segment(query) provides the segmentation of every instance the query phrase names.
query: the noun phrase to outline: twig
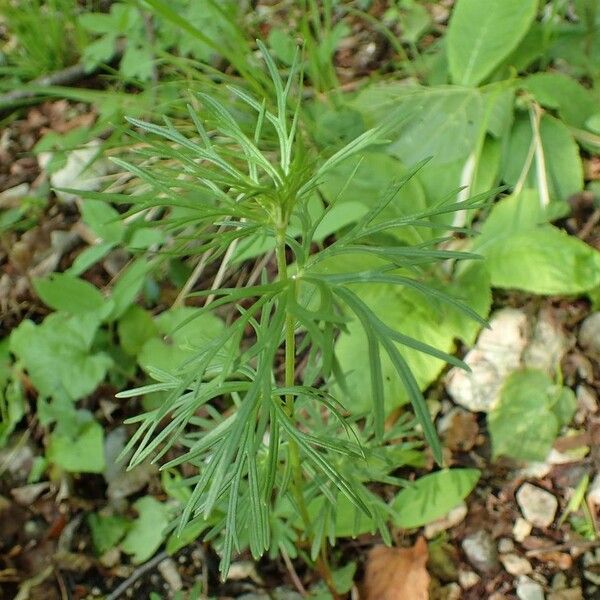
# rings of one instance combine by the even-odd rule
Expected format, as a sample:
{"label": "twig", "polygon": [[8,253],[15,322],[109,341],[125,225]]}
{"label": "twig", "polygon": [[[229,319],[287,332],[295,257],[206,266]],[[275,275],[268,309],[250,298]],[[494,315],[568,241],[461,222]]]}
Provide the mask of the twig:
{"label": "twig", "polygon": [[577,237],[583,240],[586,240],[600,220],[600,208],[597,208],[588,219],[579,232],[578,231]]}
{"label": "twig", "polygon": [[[7,110],[17,105],[22,101],[34,98],[41,94],[38,88],[43,87],[66,85],[72,84],[81,79],[85,76],[93,74],[97,69],[88,71],[81,62],[58,71],[37,78],[25,84],[19,89],[15,89],[0,96],[0,112]],[[114,54],[107,63],[119,58],[123,54],[124,44],[120,42]]]}
{"label": "twig", "polygon": [[116,600],[132,585],[147,572],[151,570],[166,558],[168,557],[167,551],[162,551],[145,563],[136,568],[132,574],[125,580],[112,592],[106,596],[106,600]]}
{"label": "twig", "polygon": [[600,546],[600,540],[595,540],[593,541],[576,541],[553,545],[529,550],[525,552],[525,556],[535,556],[551,552],[567,550],[570,550],[574,548],[585,549],[589,549]]}
{"label": "twig", "polygon": [[283,559],[291,579],[294,585],[300,594],[301,596],[305,597],[309,596],[299,577],[286,551],[282,547],[281,551]]}

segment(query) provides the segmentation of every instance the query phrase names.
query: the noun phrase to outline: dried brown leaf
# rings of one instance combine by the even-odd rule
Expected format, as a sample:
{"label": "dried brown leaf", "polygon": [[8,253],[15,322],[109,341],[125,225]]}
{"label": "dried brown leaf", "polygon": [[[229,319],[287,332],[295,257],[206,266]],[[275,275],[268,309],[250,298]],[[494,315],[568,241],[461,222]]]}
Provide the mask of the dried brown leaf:
{"label": "dried brown leaf", "polygon": [[367,560],[363,591],[364,600],[428,600],[430,577],[426,567],[428,556],[428,550],[425,538],[420,537],[413,547],[407,548],[390,548],[383,546],[378,546],[372,549]]}

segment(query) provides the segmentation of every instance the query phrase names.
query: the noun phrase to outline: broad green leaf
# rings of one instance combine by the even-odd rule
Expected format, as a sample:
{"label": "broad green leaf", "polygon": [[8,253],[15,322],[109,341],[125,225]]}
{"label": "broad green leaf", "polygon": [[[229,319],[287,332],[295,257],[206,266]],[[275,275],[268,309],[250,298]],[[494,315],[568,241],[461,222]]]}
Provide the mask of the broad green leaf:
{"label": "broad green leaf", "polygon": [[151,266],[145,259],[141,258],[131,263],[121,275],[114,286],[112,292],[111,298],[115,304],[109,316],[110,320],[116,320],[132,305],[140,292]]}
{"label": "broad green leaf", "polygon": [[466,86],[476,86],[489,77],[497,66],[516,48],[527,32],[535,17],[538,4],[537,0],[457,0],[448,28],[447,39],[448,56],[451,76],[454,83]]}
{"label": "broad green leaf", "polygon": [[592,92],[570,77],[561,73],[544,72],[531,75],[522,81],[522,88],[530,92],[538,103],[547,108],[557,110],[560,118],[573,127],[583,128],[587,120],[598,110],[599,102]]}
{"label": "broad green leaf", "polygon": [[118,322],[117,329],[121,346],[126,353],[132,356],[136,356],[147,341],[158,334],[158,329],[149,312],[136,305],[132,305],[124,314]]}
{"label": "broad green leaf", "polygon": [[[542,117],[540,125],[541,151],[544,157],[545,167],[545,177],[551,199],[566,201],[571,195],[583,190],[583,169],[578,146],[566,125],[560,121],[546,114]],[[523,116],[517,119],[512,131],[509,143],[507,147],[503,176],[504,181],[513,187],[521,177],[532,140],[532,130],[529,116]],[[539,179],[535,158],[528,172],[526,180],[526,187],[532,188],[538,186]]]}
{"label": "broad green leaf", "polygon": [[125,231],[125,225],[119,220],[120,215],[113,207],[105,202],[94,200],[85,199],[82,203],[82,214],[84,222],[105,242],[115,244],[120,242],[123,238]]}
{"label": "broad green leaf", "polygon": [[43,302],[55,310],[78,315],[103,309],[106,301],[99,290],[88,282],[66,273],[54,273],[47,278],[34,280],[34,288]]}
{"label": "broad green leaf", "polygon": [[224,323],[217,317],[209,313],[202,314],[175,331],[177,327],[187,319],[193,316],[198,310],[190,307],[180,307],[163,312],[155,319],[155,323],[162,338],[156,337],[149,339],[143,346],[138,356],[138,361],[141,367],[147,371],[153,367],[173,373],[188,359],[194,356],[199,348],[219,335],[224,330]]}
{"label": "broad green leaf", "polygon": [[[407,170],[397,159],[382,153],[369,152],[362,155],[357,168],[354,160],[346,161],[328,173],[320,187],[321,192],[328,201],[337,201],[333,210],[338,209],[333,216],[341,226],[353,222],[343,218],[345,214],[357,220],[376,204],[386,190],[393,186],[394,181],[406,174]],[[426,199],[422,186],[416,178],[413,178],[400,188],[392,201],[384,210],[375,222],[406,216],[423,211],[427,208]],[[415,243],[423,241],[423,235],[428,239],[431,235],[431,231],[422,229],[416,231],[412,226],[390,231],[397,239]],[[324,221],[319,229],[324,232],[328,223]],[[351,177],[350,184],[343,188]],[[336,200],[342,189],[344,190],[340,197]],[[357,210],[362,204],[363,210]]]}
{"label": "broad green leaf", "polygon": [[101,425],[94,421],[89,421],[81,425],[75,436],[68,435],[56,431],[52,433],[47,453],[48,460],[59,466],[66,471],[76,473],[100,473],[105,469],[104,450],[104,431]]}
{"label": "broad green leaf", "polygon": [[[462,335],[463,320],[455,314],[456,310],[427,298],[413,290],[386,284],[363,284],[354,288],[361,298],[387,325],[405,335],[426,343],[446,353],[452,353],[455,347],[454,340]],[[341,398],[343,405],[354,413],[371,412],[372,406],[369,360],[365,360],[366,336],[361,325],[356,319],[347,325],[347,330],[341,333],[336,344],[336,354],[342,370],[346,375],[350,398]],[[406,359],[420,388],[424,389],[439,375],[445,364],[442,360],[418,351],[399,345],[400,354]],[[381,359],[386,412],[406,402],[408,398],[406,390],[387,354],[382,352]],[[483,287],[484,298],[477,296],[475,309],[483,308],[487,313],[488,291]],[[469,331],[469,338],[476,333]],[[462,298],[469,303],[470,298]]]}
{"label": "broad green leaf", "polygon": [[104,353],[92,353],[91,348],[99,323],[96,317],[89,315],[68,316],[63,313],[55,313],[48,316],[41,325],[36,325],[28,319],[24,321],[11,333],[10,349],[19,359],[27,370],[33,384],[41,395],[48,396],[66,393],[73,401],[91,393],[104,378],[108,369],[112,362]]}
{"label": "broad green leaf", "polygon": [[113,515],[105,516],[99,513],[90,513],[87,517],[86,521],[90,529],[95,550],[98,555],[102,555],[107,551],[115,547],[128,530],[130,523],[129,519],[119,515]]}
{"label": "broad green leaf", "polygon": [[120,71],[125,78],[130,79],[138,79],[142,81],[148,81],[152,77],[155,59],[151,47],[140,46],[129,43],[126,48],[120,63]]}
{"label": "broad green leaf", "polygon": [[545,224],[547,214],[540,208],[538,196],[534,191],[527,190],[516,196],[509,196],[496,204],[482,227],[481,234],[475,241],[473,250],[486,257],[485,265],[489,273],[492,286],[517,289],[540,294],[578,294],[592,289],[600,284],[600,253],[589,245],[553,226]]}
{"label": "broad green leaf", "polygon": [[500,402],[488,415],[488,425],[491,436],[494,456],[503,455],[522,460],[545,460],[561,427],[569,422],[576,408],[575,396],[570,389],[554,385],[551,379],[541,371],[529,369],[513,373],[505,382],[501,392]]}
{"label": "broad green leaf", "polygon": [[[378,529],[374,519],[367,516],[342,494],[338,494],[336,501],[335,516],[335,534],[337,538],[348,537],[353,537],[368,533],[373,533]],[[312,521],[315,522],[321,512],[328,502],[325,497],[320,496],[308,506],[308,511]]]}
{"label": "broad green leaf", "polygon": [[490,273],[492,285],[496,287],[520,289],[538,294],[579,294],[600,285],[600,252],[576,238],[550,225],[546,225],[535,229],[514,234],[503,244],[496,244],[486,252],[486,264]]}
{"label": "broad green leaf", "polygon": [[138,564],[144,562],[154,554],[165,538],[165,532],[171,517],[171,511],[167,505],[158,501],[154,497],[146,496],[136,501],[133,506],[138,513],[138,518],[134,521],[121,545],[122,550],[126,553],[132,555],[132,561]]}
{"label": "broad green leaf", "polygon": [[372,85],[361,91],[350,105],[362,112],[368,126],[383,123],[387,124],[386,135],[391,141],[388,152],[396,156],[407,166],[411,166],[426,158],[432,157],[434,163],[448,163],[467,156],[471,153],[480,130],[483,113],[483,103],[481,95],[478,90],[451,86],[440,86],[429,88],[424,88],[402,83],[391,82]]}
{"label": "broad green leaf", "polygon": [[393,521],[396,526],[407,529],[420,527],[442,517],[464,500],[474,488],[480,476],[480,471],[476,469],[447,469],[422,476],[413,484],[399,492],[393,500],[391,506],[394,512]]}
{"label": "broad green leaf", "polygon": [[110,251],[114,247],[114,243],[102,243],[88,247],[85,249],[76,257],[71,266],[66,272],[74,276],[79,276],[92,266],[104,258]]}

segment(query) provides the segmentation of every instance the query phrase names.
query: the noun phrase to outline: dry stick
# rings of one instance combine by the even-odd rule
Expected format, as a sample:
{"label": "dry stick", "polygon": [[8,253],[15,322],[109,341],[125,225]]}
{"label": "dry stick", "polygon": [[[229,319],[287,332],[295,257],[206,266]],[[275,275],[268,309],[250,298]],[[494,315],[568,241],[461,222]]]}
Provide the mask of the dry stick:
{"label": "dry stick", "polygon": [[[22,89],[16,89],[0,96],[0,112],[7,110],[23,101],[37,97],[41,93],[36,89],[27,89],[28,86],[43,87],[72,84],[86,76],[91,75],[96,72],[97,68],[87,71],[85,67],[81,62],[63,69],[37,78],[24,85]],[[113,55],[107,62],[110,62],[121,57],[124,50],[124,43],[119,42],[117,49]]]}
{"label": "dry stick", "polygon": [[282,548],[281,552],[285,564],[291,579],[294,585],[302,597],[307,597],[308,594],[299,577],[286,551]]}
{"label": "dry stick", "polygon": [[147,572],[151,570],[168,557],[168,553],[166,551],[162,551],[151,559],[134,570],[134,572],[113,591],[106,598],[106,600],[116,600],[132,585]]}

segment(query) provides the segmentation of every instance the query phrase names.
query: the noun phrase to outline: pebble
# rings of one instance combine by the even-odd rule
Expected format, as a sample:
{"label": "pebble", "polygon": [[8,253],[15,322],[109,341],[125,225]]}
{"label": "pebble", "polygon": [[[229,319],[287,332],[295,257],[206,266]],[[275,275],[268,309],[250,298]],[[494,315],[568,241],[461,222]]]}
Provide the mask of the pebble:
{"label": "pebble", "polygon": [[500,555],[500,560],[508,573],[515,576],[524,575],[531,573],[532,569],[531,563],[525,558],[513,553],[509,553]]}
{"label": "pebble", "polygon": [[556,369],[570,345],[569,341],[558,320],[551,310],[544,309],[539,312],[538,318],[533,331],[532,338],[523,354],[523,361],[525,366],[531,368],[540,369],[547,373],[550,377],[554,378],[556,374]]}
{"label": "pebble", "polygon": [[587,496],[587,503],[590,508],[593,512],[596,512],[600,506],[600,474],[597,474],[594,478],[591,484],[588,489]]}
{"label": "pebble", "polygon": [[475,585],[480,581],[479,575],[473,571],[468,570],[466,571],[459,571],[458,576],[458,581],[460,585],[464,590],[469,589]]}
{"label": "pebble", "polygon": [[532,524],[528,521],[522,517],[518,517],[515,522],[512,532],[515,540],[520,543],[529,536],[532,530]]}
{"label": "pebble", "polygon": [[498,570],[499,566],[498,556],[496,547],[489,533],[484,530],[479,530],[464,538],[462,542],[462,547],[471,565],[481,572],[486,573],[490,573]]}
{"label": "pebble", "polygon": [[183,583],[175,562],[171,558],[167,558],[159,563],[158,570],[172,591],[180,591],[183,587]]}
{"label": "pebble", "polygon": [[509,538],[503,538],[499,540],[498,545],[498,551],[501,553],[509,553],[515,550],[514,542]]}
{"label": "pebble", "polygon": [[540,528],[546,528],[550,526],[554,520],[558,506],[558,502],[555,496],[551,493],[537,486],[525,482],[519,489],[516,494],[516,499],[519,506],[524,517],[533,525]]}
{"label": "pebble", "polygon": [[600,353],[600,312],[595,312],[586,318],[581,325],[578,338],[580,346],[586,350],[595,353]]}
{"label": "pebble", "polygon": [[467,353],[465,361],[471,369],[471,373],[455,367],[450,370],[446,381],[448,393],[456,403],[473,412],[490,412],[500,400],[500,391],[505,378],[521,365],[521,356],[527,344],[529,325],[527,316],[524,311],[511,308],[505,308],[493,314],[489,322],[490,328],[482,330],[474,348]]}
{"label": "pebble", "polygon": [[468,512],[467,505],[463,502],[453,509],[445,516],[427,525],[424,530],[424,534],[427,539],[431,539],[440,533],[449,529],[457,525],[463,521]]}
{"label": "pebble", "polygon": [[542,586],[525,575],[521,575],[518,579],[516,587],[516,593],[519,600],[545,600],[544,592]]}

